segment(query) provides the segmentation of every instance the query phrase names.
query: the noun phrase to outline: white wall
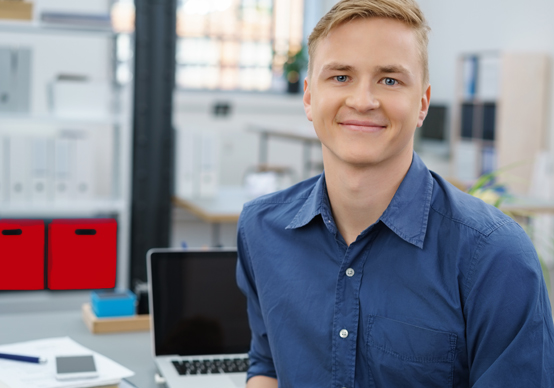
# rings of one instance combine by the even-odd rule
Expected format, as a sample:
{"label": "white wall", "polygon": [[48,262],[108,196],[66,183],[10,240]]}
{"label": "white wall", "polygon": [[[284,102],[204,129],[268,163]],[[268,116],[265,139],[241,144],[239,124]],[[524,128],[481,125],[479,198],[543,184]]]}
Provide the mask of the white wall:
{"label": "white wall", "polygon": [[[462,1],[444,0],[417,0],[428,20],[432,30],[429,47],[429,61],[432,90],[432,101],[453,103],[455,95],[456,59],[460,53],[488,50],[523,52],[546,52],[554,59],[554,24],[551,20],[554,16],[554,0],[528,0],[524,2],[517,0],[466,0]],[[554,129],[551,117],[549,117],[550,150],[554,150]]]}
{"label": "white wall", "polygon": [[[111,76],[111,40],[104,35],[65,33],[15,33],[1,32],[0,37],[0,46],[17,46],[28,47],[32,48],[31,79],[31,113],[41,115],[48,113],[47,85],[57,75],[61,73],[78,74],[87,76],[92,80],[107,81]],[[84,1],[64,0],[34,0],[34,20],[40,20],[41,11],[106,13],[109,9],[109,0],[88,0]]]}

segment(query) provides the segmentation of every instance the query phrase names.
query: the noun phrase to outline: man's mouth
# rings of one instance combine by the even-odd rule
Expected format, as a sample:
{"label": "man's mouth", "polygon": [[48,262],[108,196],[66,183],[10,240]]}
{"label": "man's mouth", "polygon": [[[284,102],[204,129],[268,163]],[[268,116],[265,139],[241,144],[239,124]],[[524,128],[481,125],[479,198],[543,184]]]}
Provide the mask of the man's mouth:
{"label": "man's mouth", "polygon": [[345,120],[339,122],[339,125],[344,128],[354,131],[365,132],[371,133],[380,131],[386,128],[388,126],[380,122],[368,120]]}

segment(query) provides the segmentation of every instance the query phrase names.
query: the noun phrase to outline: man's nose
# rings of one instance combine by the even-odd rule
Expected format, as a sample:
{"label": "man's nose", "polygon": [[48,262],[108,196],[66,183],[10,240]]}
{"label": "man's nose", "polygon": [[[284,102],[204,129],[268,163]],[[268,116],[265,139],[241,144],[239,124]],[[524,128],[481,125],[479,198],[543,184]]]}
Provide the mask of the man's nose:
{"label": "man's nose", "polygon": [[346,101],[346,105],[360,112],[364,112],[376,109],[380,106],[379,100],[375,94],[372,86],[367,83],[359,83],[356,88],[353,89],[351,94],[348,97]]}

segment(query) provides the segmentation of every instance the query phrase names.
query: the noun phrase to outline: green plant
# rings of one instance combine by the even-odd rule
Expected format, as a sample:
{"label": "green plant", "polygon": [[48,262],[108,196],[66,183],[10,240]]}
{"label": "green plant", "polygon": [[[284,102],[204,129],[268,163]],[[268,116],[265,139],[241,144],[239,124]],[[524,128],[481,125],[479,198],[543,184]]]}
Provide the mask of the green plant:
{"label": "green plant", "polygon": [[[467,191],[467,193],[481,199],[485,202],[499,208],[504,201],[510,197],[503,185],[496,183],[496,178],[501,174],[513,167],[513,165],[505,167],[483,175],[479,177],[475,183]],[[550,294],[551,282],[550,275],[548,267],[539,251],[537,249],[537,253],[547,288]],[[531,239],[533,236],[533,231],[531,225],[521,225]],[[502,211],[507,215],[514,219],[516,218],[516,214],[506,211]],[[554,239],[551,240],[549,250],[554,254]],[[532,215],[526,214],[526,218]]]}
{"label": "green plant", "polygon": [[300,50],[295,53],[290,53],[287,60],[283,66],[284,74],[288,82],[293,83],[298,82],[300,78],[300,74],[306,67],[308,63],[308,59],[306,53],[306,46],[302,46]]}

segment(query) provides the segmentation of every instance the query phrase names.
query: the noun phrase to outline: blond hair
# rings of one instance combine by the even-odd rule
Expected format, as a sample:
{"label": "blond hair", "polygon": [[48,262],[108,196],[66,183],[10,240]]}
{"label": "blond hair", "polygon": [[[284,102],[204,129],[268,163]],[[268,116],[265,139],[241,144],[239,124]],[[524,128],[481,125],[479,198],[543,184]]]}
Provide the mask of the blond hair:
{"label": "blond hair", "polygon": [[428,57],[427,51],[429,27],[423,13],[415,0],[341,0],[325,15],[321,19],[315,27],[308,39],[308,52],[309,56],[308,67],[308,74],[311,75],[312,71],[312,62],[318,42],[329,34],[331,30],[347,22],[357,19],[365,19],[375,17],[394,19],[404,23],[414,30],[419,45],[419,49],[423,70],[423,80],[426,85],[429,80]]}

